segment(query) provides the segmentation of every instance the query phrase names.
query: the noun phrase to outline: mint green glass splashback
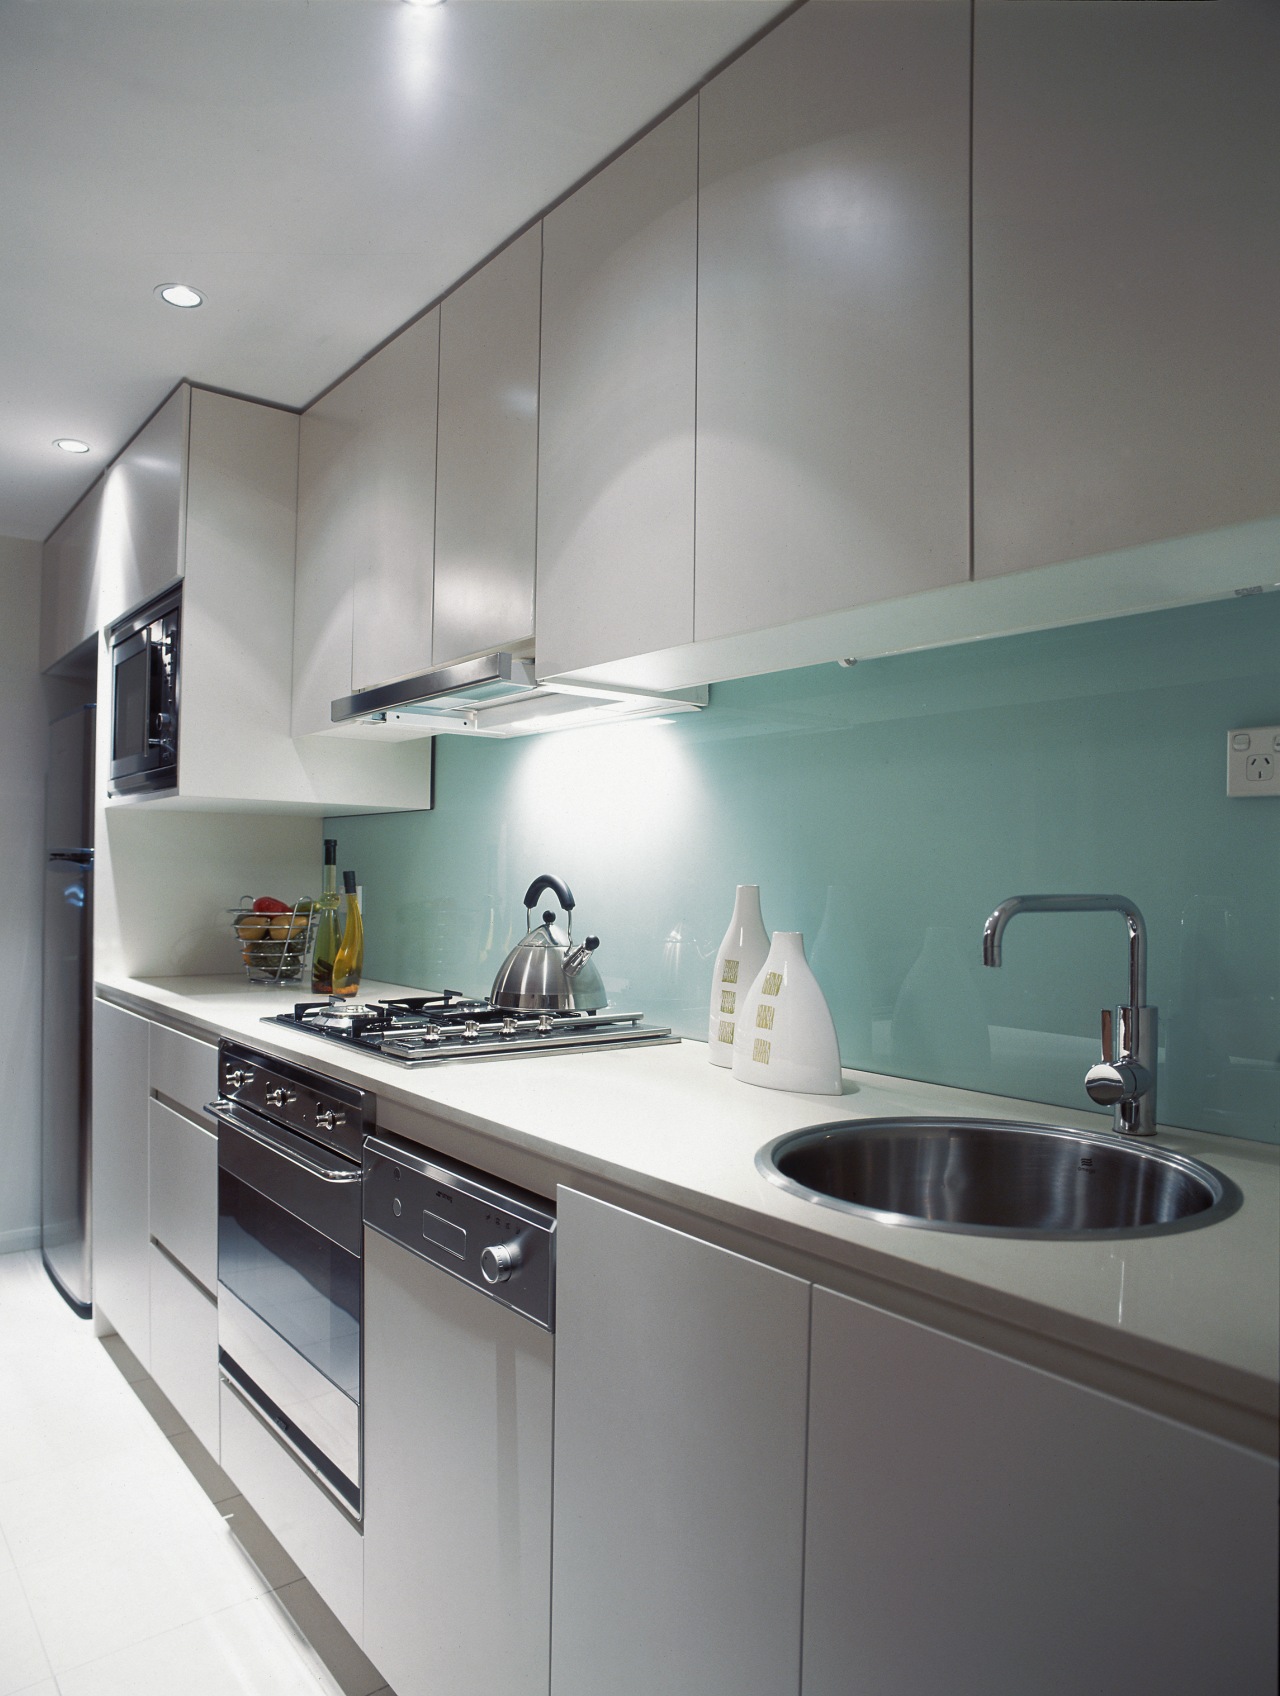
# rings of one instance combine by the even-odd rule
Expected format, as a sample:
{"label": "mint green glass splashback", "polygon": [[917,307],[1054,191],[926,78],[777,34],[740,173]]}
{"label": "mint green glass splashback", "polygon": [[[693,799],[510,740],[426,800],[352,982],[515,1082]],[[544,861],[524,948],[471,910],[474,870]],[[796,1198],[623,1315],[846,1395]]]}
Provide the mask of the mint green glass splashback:
{"label": "mint green glass splashback", "polygon": [[1084,1108],[1083,1073],[1096,1057],[1100,1008],[1124,998],[1127,953],[1123,920],[1112,914],[1020,917],[1008,930],[1001,971],[981,966],[982,921],[1003,897],[1028,891],[1116,891],[1134,898],[1148,918],[1151,998],[1161,1013],[1160,1118],[1174,1124],[1271,1141],[1280,1140],[1280,800],[1225,798],[1225,731],[1280,720],[1280,595],[1220,602],[837,667],[833,664],[715,686],[707,712],[660,722],[495,743],[438,738],[435,812],[329,820],[344,865],[356,867],[366,892],[367,972],[382,979],[481,994],[525,924],[521,896],[536,872],[560,873],[577,896],[576,935],[600,934],[599,966],[613,999],[704,1041],[712,963],[740,881],[759,883],[767,928],[800,929],[835,1016],[845,1065]]}

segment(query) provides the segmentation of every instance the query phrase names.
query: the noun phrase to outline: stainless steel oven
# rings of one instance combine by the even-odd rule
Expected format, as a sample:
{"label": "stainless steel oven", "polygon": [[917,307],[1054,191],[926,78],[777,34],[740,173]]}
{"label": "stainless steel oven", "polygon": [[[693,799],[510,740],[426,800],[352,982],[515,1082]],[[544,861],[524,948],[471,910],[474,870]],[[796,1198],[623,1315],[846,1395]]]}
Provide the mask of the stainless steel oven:
{"label": "stainless steel oven", "polygon": [[362,1435],[362,1155],[364,1134],[375,1127],[372,1094],[225,1040],[219,1046],[219,1097],[208,1109],[218,1121],[218,1329],[220,1368],[232,1386],[279,1435],[308,1470],[358,1517],[361,1511]]}
{"label": "stainless steel oven", "polygon": [[178,775],[179,688],[181,633],[181,588],[179,584],[111,628],[108,634],[112,663],[110,790],[116,794],[176,787]]}

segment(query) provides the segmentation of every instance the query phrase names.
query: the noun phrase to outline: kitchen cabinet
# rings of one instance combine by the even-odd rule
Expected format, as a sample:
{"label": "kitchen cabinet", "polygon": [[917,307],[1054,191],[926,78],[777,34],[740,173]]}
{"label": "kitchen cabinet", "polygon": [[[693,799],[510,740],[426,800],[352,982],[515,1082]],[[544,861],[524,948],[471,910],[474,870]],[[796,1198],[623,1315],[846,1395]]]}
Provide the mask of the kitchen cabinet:
{"label": "kitchen cabinet", "polygon": [[981,579],[1280,514],[1280,349],[1275,334],[1275,302],[1280,296],[1280,9],[1268,4],[1069,5],[978,0],[975,16],[973,204],[974,569]]}
{"label": "kitchen cabinet", "polygon": [[524,233],[445,299],[440,308],[439,405],[431,656],[436,666],[475,654],[531,644],[533,638],[537,495],[539,358],[542,241],[540,224]]}
{"label": "kitchen cabinet", "polygon": [[970,12],[963,0],[884,6],[812,0],[711,81],[701,94],[698,240],[696,637],[702,642],[966,581],[969,571],[968,188]]}
{"label": "kitchen cabinet", "polygon": [[[293,627],[298,418],[291,412],[184,385],[151,424],[174,430],[175,407],[186,406],[179,546],[183,569],[177,790],[107,799],[105,806],[226,811],[303,809],[314,812],[422,805],[429,795],[429,753],[405,748],[372,749],[294,741],[291,731],[291,647]],[[167,529],[157,513],[127,529],[128,546],[106,543],[113,530],[104,504],[97,554],[133,592],[153,586],[142,573],[173,576]],[[162,492],[174,497],[174,485],[156,473],[153,485],[135,478],[127,487],[161,504]],[[99,699],[110,698],[109,654],[100,673]],[[104,503],[111,499],[113,468],[106,478]],[[148,523],[157,552],[144,546]],[[109,731],[109,715],[102,714],[103,739]]]}
{"label": "kitchen cabinet", "polygon": [[297,574],[294,626],[293,732],[296,736],[332,731],[331,702],[356,690],[430,668],[439,311],[418,319],[302,414],[299,453]]}
{"label": "kitchen cabinet", "polygon": [[168,588],[184,571],[187,451],[192,391],[188,385],[180,385],[111,464],[103,478],[100,528],[97,543],[97,571],[100,598],[95,625],[108,626]]}
{"label": "kitchen cabinet", "polygon": [[[182,1112],[153,1097],[149,1104],[150,1235],[212,1298],[217,1292],[217,1137],[213,1124]],[[153,1042],[162,1033],[159,1026],[151,1032]]]}
{"label": "kitchen cabinet", "polygon": [[927,1689],[970,1696],[1078,1696],[1081,1691],[1159,1690],[1169,1696],[1201,1696],[1210,1689],[1255,1696],[1274,1690],[1277,1468],[1274,1461],[837,1293],[814,1288],[805,1565],[803,1696],[916,1696]]}
{"label": "kitchen cabinet", "polygon": [[108,1323],[148,1370],[150,1359],[149,1169],[148,1156],[148,1021],[96,998],[93,1011],[92,1212],[93,1299],[99,1328]]}
{"label": "kitchen cabinet", "polygon": [[553,1356],[552,1335],[373,1230],[366,1230],[364,1278],[364,1504],[365,1600],[363,1648],[400,1696],[503,1689],[529,1696],[546,1696],[550,1628]]}
{"label": "kitchen cabinet", "polygon": [[40,669],[47,670],[95,635],[98,625],[97,541],[102,503],[102,481],[95,483],[46,540],[42,551]]}
{"label": "kitchen cabinet", "polygon": [[363,1631],[363,1539],[358,1526],[275,1435],[226,1377],[220,1379],[220,1464],[348,1632],[358,1643]]}
{"label": "kitchen cabinet", "polygon": [[537,549],[536,651],[538,676],[545,677],[690,641],[694,631],[694,452],[697,271],[697,103],[691,100],[546,216],[544,234]]}
{"label": "kitchen cabinet", "polygon": [[220,1423],[217,1312],[216,1300],[159,1242],[151,1242],[148,1254],[150,1289],[150,1369],[153,1379],[213,1458],[220,1455]]}
{"label": "kitchen cabinet", "polygon": [[653,1696],[654,1691],[697,1692],[697,1696],[775,1696],[799,1687],[805,1426],[809,1287],[806,1282],[569,1188],[558,1191],[558,1228],[552,1659],[552,1696]]}

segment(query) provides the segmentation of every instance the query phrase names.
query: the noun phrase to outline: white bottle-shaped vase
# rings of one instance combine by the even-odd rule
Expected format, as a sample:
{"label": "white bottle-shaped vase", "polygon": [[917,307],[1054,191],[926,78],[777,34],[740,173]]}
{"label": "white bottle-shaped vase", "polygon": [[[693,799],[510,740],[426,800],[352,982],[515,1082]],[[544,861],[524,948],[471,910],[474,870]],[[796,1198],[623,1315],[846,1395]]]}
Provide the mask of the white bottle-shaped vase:
{"label": "white bottle-shaped vase", "polygon": [[738,885],[732,919],[716,956],[711,993],[708,1054],[712,1063],[726,1067],[731,1065],[738,1010],[746,994],[762,967],[769,950],[769,937],[763,926],[758,885]]}
{"label": "white bottle-shaped vase", "polygon": [[760,1086],[803,1093],[840,1095],[842,1083],[838,1038],[824,995],[805,957],[802,932],[777,932],[761,971],[740,1005],[732,1057],[733,1077]]}

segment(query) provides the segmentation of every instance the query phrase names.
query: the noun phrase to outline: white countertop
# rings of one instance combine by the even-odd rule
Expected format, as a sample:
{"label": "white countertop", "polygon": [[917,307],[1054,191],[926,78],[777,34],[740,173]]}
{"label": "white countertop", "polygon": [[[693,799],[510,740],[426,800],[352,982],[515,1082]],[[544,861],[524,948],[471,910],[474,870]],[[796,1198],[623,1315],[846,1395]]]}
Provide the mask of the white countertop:
{"label": "white countertop", "polygon": [[[464,1138],[446,1153],[486,1164],[481,1139],[541,1156],[574,1175],[649,1197],[756,1239],[761,1257],[799,1255],[831,1264],[834,1285],[938,1324],[925,1302],[972,1318],[969,1336],[1273,1453],[1280,1391],[1280,1150],[1251,1142],[1161,1128],[1160,1145],[1203,1160],[1237,1183],[1246,1199],[1238,1213],[1202,1230],[1102,1242],[998,1238],[924,1230],[855,1217],[795,1198],[757,1173],[753,1159],[763,1143],[791,1129],[839,1118],[950,1114],[1109,1129],[1110,1117],[847,1070],[841,1099],[757,1089],[710,1065],[702,1043],[503,1059],[449,1061],[412,1069],[261,1020],[306,998],[296,990],[254,988],[235,978],[133,979],[99,979],[99,991],[113,1001],[199,1034],[228,1035],[375,1091],[395,1131],[413,1135],[413,1110],[433,1113]],[[370,982],[361,997],[418,992]]]}

